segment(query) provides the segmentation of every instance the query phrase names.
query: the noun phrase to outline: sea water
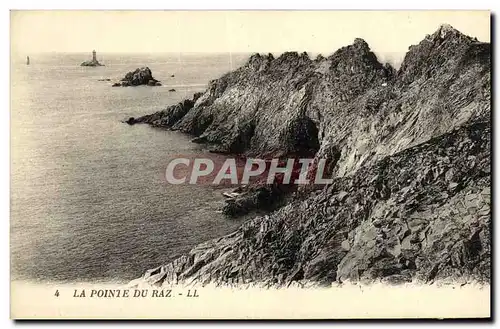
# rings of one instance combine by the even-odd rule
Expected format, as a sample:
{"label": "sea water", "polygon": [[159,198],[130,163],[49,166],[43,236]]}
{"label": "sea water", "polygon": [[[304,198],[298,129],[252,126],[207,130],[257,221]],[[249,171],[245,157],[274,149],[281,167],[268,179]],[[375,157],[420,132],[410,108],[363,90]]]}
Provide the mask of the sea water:
{"label": "sea water", "polygon": [[[11,218],[10,223],[11,279],[38,282],[126,282],[143,274],[147,269],[164,264],[181,255],[197,244],[232,232],[241,222],[227,219],[219,212],[222,202],[220,192],[207,186],[166,184],[164,172],[169,160],[177,156],[202,152],[201,146],[191,142],[192,136],[142,125],[129,126],[120,120],[155,112],[205,89],[208,82],[241,65],[248,58],[247,54],[97,54],[98,59],[105,67],[81,67],[79,63],[90,58],[90,54],[46,54],[30,54],[31,65],[26,65],[25,55],[11,58]],[[148,65],[156,79],[163,83],[163,87],[111,87],[112,82],[121,79],[129,70]],[[109,78],[113,81],[98,81]]]}

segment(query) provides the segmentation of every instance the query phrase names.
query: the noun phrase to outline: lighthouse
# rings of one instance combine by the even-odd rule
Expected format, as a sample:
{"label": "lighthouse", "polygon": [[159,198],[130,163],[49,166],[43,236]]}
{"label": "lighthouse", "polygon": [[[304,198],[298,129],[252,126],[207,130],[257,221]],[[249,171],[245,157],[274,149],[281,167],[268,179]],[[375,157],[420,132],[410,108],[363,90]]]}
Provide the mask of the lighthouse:
{"label": "lighthouse", "polygon": [[85,61],[80,65],[83,66],[105,66],[97,61],[96,51],[94,49],[92,52],[92,60],[90,61]]}

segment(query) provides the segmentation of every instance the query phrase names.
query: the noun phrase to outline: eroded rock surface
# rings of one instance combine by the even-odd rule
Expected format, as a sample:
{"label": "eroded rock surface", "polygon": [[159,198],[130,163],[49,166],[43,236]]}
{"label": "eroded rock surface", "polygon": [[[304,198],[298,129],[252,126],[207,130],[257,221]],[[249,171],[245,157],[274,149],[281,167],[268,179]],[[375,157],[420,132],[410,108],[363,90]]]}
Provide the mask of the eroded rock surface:
{"label": "eroded rock surface", "polygon": [[196,246],[190,253],[164,266],[148,271],[142,281],[155,285],[193,283],[197,284],[264,282],[281,285],[297,281],[333,282],[382,279],[392,283],[416,280],[427,282],[441,278],[451,278],[486,281],[490,279],[490,136],[489,123],[475,123],[458,129],[384,159],[371,166],[362,168],[354,175],[337,179],[320,193],[302,201],[296,201],[267,216],[259,216],[245,223],[234,233]]}
{"label": "eroded rock surface", "polygon": [[335,182],[266,216],[260,216],[246,222],[233,234],[196,246],[189,254],[145,274],[141,281],[160,285],[180,282],[215,283],[269,282],[281,285],[304,281],[325,282],[382,279],[391,284],[419,280],[426,282],[441,278],[464,278],[485,281],[490,279],[490,101],[490,44],[479,42],[448,26],[443,26],[409,49],[399,70],[380,63],[364,40],[356,39],[353,44],[338,50],[331,56],[310,59],[307,54],[285,53],[276,59],[271,55],[253,55],[244,66],[211,82],[204,93],[154,114],[135,119],[135,123],[146,123],[194,134],[197,142],[214,144],[221,151],[261,157],[312,154],[317,158],[326,158],[331,164],[329,172]]}
{"label": "eroded rock surface", "polygon": [[130,72],[128,72],[122,80],[113,84],[113,87],[118,87],[123,86],[121,87],[136,86],[142,85],[155,86],[161,86],[161,82],[155,79],[152,75],[151,70],[147,67],[142,67]]}

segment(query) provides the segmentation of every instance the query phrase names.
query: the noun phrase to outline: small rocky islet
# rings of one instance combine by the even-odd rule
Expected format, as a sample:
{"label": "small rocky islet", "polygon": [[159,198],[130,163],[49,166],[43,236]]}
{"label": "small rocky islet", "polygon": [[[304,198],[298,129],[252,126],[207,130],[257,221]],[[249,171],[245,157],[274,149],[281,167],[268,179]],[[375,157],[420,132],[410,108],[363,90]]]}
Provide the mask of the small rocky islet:
{"label": "small rocky islet", "polygon": [[94,67],[105,66],[105,65],[100,63],[97,59],[97,55],[95,50],[93,50],[92,53],[92,60],[85,61],[81,63],[81,66]]}
{"label": "small rocky islet", "polygon": [[127,73],[124,78],[119,81],[114,83],[111,87],[121,87],[138,86],[142,85],[153,86],[162,86],[161,82],[153,77],[152,73],[149,67],[142,67]]}
{"label": "small rocky islet", "polygon": [[[150,86],[162,86],[161,82],[153,77],[151,69],[148,67],[141,67],[129,72],[119,81],[112,84],[112,87],[124,87],[145,85]],[[97,54],[94,49],[92,52],[92,60],[85,61],[81,63],[81,66],[92,67],[106,66],[97,60]],[[113,81],[109,78],[102,78],[97,81]],[[175,92],[175,89],[169,89],[169,92]],[[175,77],[172,74],[171,77]]]}

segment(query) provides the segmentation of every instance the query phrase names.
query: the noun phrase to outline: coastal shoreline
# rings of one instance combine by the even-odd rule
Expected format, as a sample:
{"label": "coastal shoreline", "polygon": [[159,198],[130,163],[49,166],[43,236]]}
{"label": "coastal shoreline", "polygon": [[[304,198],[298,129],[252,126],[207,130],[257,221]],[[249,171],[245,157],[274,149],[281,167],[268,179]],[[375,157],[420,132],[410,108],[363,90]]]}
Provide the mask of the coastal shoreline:
{"label": "coastal shoreline", "polygon": [[[133,123],[145,123],[194,135],[194,142],[216,145],[217,151],[254,157],[285,157],[291,154],[314,151],[315,157],[332,160],[330,173],[334,183],[302,200],[297,200],[274,211],[246,222],[232,234],[199,245],[172,263],[147,271],[141,280],[162,286],[174,282],[196,282],[202,284],[229,282],[263,281],[286,285],[292,282],[312,280],[327,283],[347,280],[380,279],[403,283],[419,279],[429,282],[441,278],[459,278],[471,275],[480,280],[489,280],[490,174],[490,79],[490,44],[479,42],[445,24],[417,45],[410,47],[399,70],[378,62],[365,40],[359,39],[326,58],[321,56],[313,60],[305,53],[288,52],[275,59],[273,55],[252,55],[245,65],[211,82],[205,92],[153,114],[131,119]],[[454,212],[461,200],[467,204]],[[444,230],[447,220],[454,229]]]}

